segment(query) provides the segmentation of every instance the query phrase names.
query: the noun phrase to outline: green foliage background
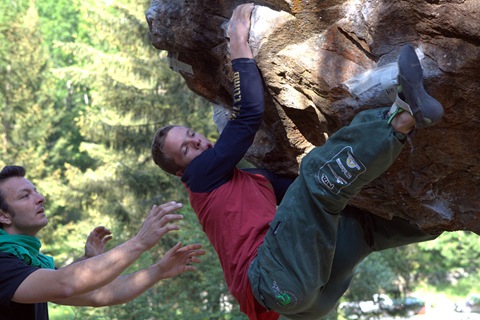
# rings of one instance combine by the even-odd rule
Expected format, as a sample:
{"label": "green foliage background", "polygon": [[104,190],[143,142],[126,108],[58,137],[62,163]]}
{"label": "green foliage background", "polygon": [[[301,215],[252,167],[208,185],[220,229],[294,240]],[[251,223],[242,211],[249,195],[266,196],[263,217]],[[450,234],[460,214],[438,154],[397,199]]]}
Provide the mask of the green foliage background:
{"label": "green foliage background", "polygon": [[[149,153],[151,138],[158,127],[172,122],[193,127],[215,141],[217,133],[211,120],[211,109],[208,102],[190,92],[179,75],[169,69],[166,54],[151,47],[144,13],[151,3],[137,0],[100,1],[86,0],[0,0],[0,141],[0,165],[14,164],[26,166],[29,178],[46,197],[50,223],[40,236],[44,244],[43,252],[55,256],[57,267],[68,264],[83,254],[83,246],[87,235],[96,225],[106,225],[115,233],[111,246],[121,243],[135,234],[152,204],[175,200],[184,202],[182,230],[164,237],[158,247],[142,257],[129,271],[144,267],[159,259],[166,250],[180,240],[184,243],[201,242],[208,251],[197,271],[164,281],[131,302],[123,305],[103,308],[75,308],[51,306],[51,318],[66,319],[244,319],[226,288],[216,254],[209,245],[188,203],[187,195],[177,178],[169,176],[154,166]],[[405,296],[420,285],[428,284],[451,291],[451,295],[466,295],[475,291],[480,263],[480,248],[478,236],[466,232],[447,233],[434,242],[377,253],[360,265],[358,274],[345,298],[352,299],[367,299],[382,290]]]}

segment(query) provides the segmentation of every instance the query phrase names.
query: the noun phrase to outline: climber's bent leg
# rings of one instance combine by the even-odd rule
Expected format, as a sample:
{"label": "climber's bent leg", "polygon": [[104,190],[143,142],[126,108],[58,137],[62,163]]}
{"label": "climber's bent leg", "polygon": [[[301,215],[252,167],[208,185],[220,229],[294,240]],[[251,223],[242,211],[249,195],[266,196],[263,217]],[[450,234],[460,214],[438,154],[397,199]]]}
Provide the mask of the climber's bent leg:
{"label": "climber's bent leg", "polygon": [[303,159],[299,176],[290,187],[279,207],[256,257],[249,268],[249,277],[253,293],[259,302],[266,307],[288,317],[297,314],[308,313],[310,308],[314,307],[318,295],[329,281],[332,270],[332,266],[337,240],[338,214],[347,204],[350,198],[359,192],[364,185],[370,182],[386,170],[393,163],[404,145],[397,137],[404,137],[394,132],[386,120],[388,108],[364,111],[357,115],[350,125],[341,129],[329,138],[323,146],[314,149]]}

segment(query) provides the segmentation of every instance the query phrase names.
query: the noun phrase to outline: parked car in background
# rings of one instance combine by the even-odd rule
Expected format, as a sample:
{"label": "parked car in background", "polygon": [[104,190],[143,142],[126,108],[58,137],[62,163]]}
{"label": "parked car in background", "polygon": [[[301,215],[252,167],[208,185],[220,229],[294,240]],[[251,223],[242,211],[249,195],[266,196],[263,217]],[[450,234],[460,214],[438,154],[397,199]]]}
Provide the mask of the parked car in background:
{"label": "parked car in background", "polygon": [[464,302],[455,304],[455,311],[460,312],[470,313],[474,312],[476,313],[480,313],[480,294],[476,294],[474,295],[470,295]]}
{"label": "parked car in background", "polygon": [[425,313],[425,302],[419,298],[413,297],[407,297],[403,299],[397,299],[393,300],[393,304],[395,313],[393,312],[389,314],[393,315],[400,316],[405,316],[410,317],[415,315]]}
{"label": "parked car in background", "polygon": [[425,312],[425,303],[424,301],[414,297],[407,297],[403,299],[391,299],[387,294],[375,294],[371,300],[352,302],[342,302],[339,307],[341,313],[348,319],[370,319],[383,316],[398,317],[410,317]]}

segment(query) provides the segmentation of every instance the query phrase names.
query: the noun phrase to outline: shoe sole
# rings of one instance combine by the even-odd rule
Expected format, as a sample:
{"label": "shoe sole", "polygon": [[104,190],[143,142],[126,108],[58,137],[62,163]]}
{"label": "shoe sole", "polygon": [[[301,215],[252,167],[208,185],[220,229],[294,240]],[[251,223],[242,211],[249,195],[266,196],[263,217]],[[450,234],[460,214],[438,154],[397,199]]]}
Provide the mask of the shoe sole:
{"label": "shoe sole", "polygon": [[398,61],[399,72],[398,81],[401,88],[400,90],[409,106],[416,121],[416,127],[420,128],[430,126],[436,123],[442,118],[444,111],[442,105],[425,91],[423,84],[423,71],[421,65],[414,48],[410,45],[406,45],[401,49]]}

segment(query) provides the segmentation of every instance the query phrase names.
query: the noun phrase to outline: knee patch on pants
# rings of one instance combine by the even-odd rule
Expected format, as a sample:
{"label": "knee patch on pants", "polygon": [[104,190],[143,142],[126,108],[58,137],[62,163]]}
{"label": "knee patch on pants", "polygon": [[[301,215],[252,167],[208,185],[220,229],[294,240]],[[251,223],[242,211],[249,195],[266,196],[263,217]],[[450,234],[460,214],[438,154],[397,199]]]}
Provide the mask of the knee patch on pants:
{"label": "knee patch on pants", "polygon": [[292,279],[291,275],[281,270],[277,270],[259,276],[257,289],[261,299],[262,304],[269,309],[285,315],[298,313],[308,309],[316,300],[316,296],[318,295],[318,289],[310,288],[306,288],[298,283],[297,279]]}

